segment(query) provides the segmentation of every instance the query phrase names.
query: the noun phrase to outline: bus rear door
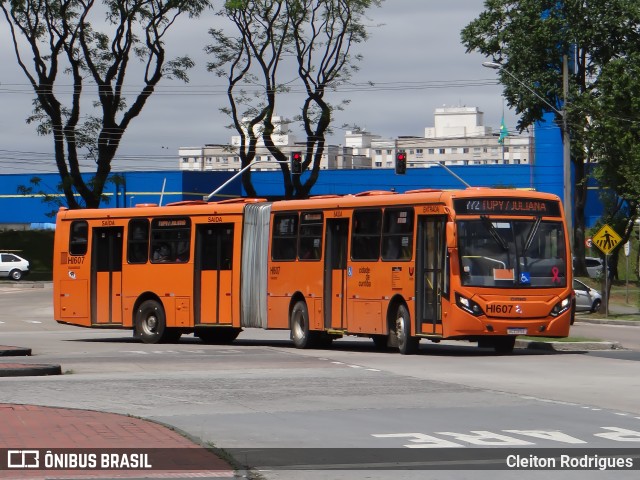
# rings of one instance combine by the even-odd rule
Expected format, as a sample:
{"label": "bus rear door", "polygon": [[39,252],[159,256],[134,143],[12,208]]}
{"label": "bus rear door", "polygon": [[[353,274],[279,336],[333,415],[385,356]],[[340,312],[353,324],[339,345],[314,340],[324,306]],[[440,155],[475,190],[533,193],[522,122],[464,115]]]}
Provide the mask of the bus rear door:
{"label": "bus rear door", "polygon": [[346,285],[347,249],[349,224],[349,219],[327,219],[325,246],[324,285],[324,322],[325,329],[346,329],[345,315]]}
{"label": "bus rear door", "polygon": [[123,241],[123,227],[97,227],[92,229],[91,270],[91,317],[92,325],[113,324],[122,324],[122,263]]}
{"label": "bus rear door", "polygon": [[234,224],[230,223],[196,225],[194,293],[195,325],[232,324],[232,306],[233,246]]}
{"label": "bus rear door", "polygon": [[416,332],[428,334],[442,334],[441,301],[446,279],[446,271],[445,267],[446,257],[446,216],[428,216],[424,215],[418,217],[418,224],[416,252]]}

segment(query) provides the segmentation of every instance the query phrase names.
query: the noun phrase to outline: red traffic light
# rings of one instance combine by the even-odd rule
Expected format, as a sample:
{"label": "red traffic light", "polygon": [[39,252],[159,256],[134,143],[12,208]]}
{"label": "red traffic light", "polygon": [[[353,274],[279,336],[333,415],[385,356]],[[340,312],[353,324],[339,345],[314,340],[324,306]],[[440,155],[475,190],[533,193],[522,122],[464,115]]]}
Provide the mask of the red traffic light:
{"label": "red traffic light", "polygon": [[291,170],[293,174],[301,174],[302,172],[302,164],[303,160],[302,153],[297,151],[295,152],[291,152]]}
{"label": "red traffic light", "polygon": [[398,174],[402,175],[406,173],[407,161],[407,157],[406,152],[402,151],[403,152],[397,152],[396,155],[395,169],[395,173]]}

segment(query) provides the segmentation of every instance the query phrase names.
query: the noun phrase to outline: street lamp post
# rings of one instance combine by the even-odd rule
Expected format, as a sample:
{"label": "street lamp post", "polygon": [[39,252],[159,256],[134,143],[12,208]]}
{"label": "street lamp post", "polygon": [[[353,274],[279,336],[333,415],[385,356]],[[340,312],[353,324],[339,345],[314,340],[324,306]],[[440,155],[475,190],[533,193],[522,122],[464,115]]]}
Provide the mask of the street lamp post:
{"label": "street lamp post", "polygon": [[573,239],[573,214],[572,189],[570,159],[570,143],[569,130],[567,116],[568,78],[568,59],[567,55],[563,55],[563,107],[561,111],[550,103],[533,89],[522,81],[502,65],[496,62],[483,62],[482,65],[488,68],[502,70],[510,76],[539,99],[553,111],[562,117],[563,164],[563,201],[565,208],[570,244],[573,250],[574,237]]}

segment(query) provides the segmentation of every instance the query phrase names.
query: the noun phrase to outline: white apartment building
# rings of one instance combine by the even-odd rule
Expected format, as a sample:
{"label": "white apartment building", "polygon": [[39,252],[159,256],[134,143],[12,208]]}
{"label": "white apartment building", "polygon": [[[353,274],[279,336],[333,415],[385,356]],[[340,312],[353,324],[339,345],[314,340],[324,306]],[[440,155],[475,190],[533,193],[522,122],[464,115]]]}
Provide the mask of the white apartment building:
{"label": "white apartment building", "polygon": [[[242,167],[238,152],[241,144],[241,135],[231,136],[231,144],[206,144],[202,147],[179,147],[180,170],[208,171],[217,170],[238,170]],[[297,151],[305,152],[306,144],[302,142],[297,142],[295,136],[289,132],[289,121],[281,117],[273,117],[274,133],[272,137],[274,142],[289,159],[292,152]],[[349,149],[333,145],[326,145],[320,166],[321,169],[341,169],[354,168],[352,155]],[[265,146],[257,131],[259,140],[256,149],[255,166],[251,169],[255,171],[280,169],[279,165]]]}
{"label": "white apartment building", "polygon": [[[534,157],[533,147],[534,143],[531,135],[508,135],[500,145],[499,133],[484,125],[484,114],[476,107],[442,107],[435,110],[434,117],[434,127],[425,127],[424,136],[401,136],[395,139],[386,139],[366,131],[346,131],[344,146],[327,145],[321,163],[321,169],[347,169],[394,168],[395,156],[398,151],[406,151],[409,168],[426,168],[437,163],[454,166],[501,164],[530,164]],[[230,145],[208,144],[203,147],[180,147],[180,170],[239,170],[240,159],[237,153],[241,136],[232,136]],[[292,151],[304,151],[305,144],[297,141],[288,128],[288,121],[280,117],[274,117],[275,132],[274,141],[288,158]],[[261,141],[257,148],[256,160],[260,161],[252,170],[271,170],[280,168]]]}

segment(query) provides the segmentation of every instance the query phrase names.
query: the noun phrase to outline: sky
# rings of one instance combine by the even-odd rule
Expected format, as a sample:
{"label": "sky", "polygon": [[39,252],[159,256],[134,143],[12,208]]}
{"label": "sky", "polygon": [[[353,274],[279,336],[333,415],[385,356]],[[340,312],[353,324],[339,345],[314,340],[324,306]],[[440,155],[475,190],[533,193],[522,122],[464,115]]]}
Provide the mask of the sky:
{"label": "sky", "polygon": [[[435,109],[444,106],[478,107],[484,114],[484,124],[499,130],[503,111],[508,130],[515,129],[517,118],[514,112],[505,109],[496,71],[481,67],[486,58],[477,53],[466,53],[460,41],[460,31],[484,10],[484,0],[385,0],[381,7],[369,11],[370,37],[367,42],[356,46],[355,52],[363,55],[360,69],[351,80],[356,84],[374,83],[374,87],[332,94],[330,99],[336,102],[344,98],[351,100],[345,110],[337,113],[334,123],[335,133],[330,139],[333,144],[344,144],[344,125],[356,125],[384,138],[392,138],[403,135],[423,136],[425,127],[433,127]],[[206,71],[206,63],[212,59],[204,53],[204,47],[211,42],[207,30],[221,21],[210,12],[197,20],[179,19],[166,42],[169,57],[189,54],[197,64],[189,73],[190,81],[187,85],[178,81],[163,80],[142,111],[127,130],[113,164],[115,170],[126,168],[141,170],[178,169],[178,148],[197,147],[212,143],[228,143],[234,132],[226,128],[230,120],[218,110],[226,106],[225,81]],[[34,126],[25,123],[32,110],[33,93],[17,63],[10,40],[8,26],[4,17],[0,20],[0,173],[33,173],[55,171],[51,138],[37,135]],[[290,118],[298,113],[297,106],[284,98],[276,114]],[[292,125],[293,133],[302,140],[302,132]]]}

